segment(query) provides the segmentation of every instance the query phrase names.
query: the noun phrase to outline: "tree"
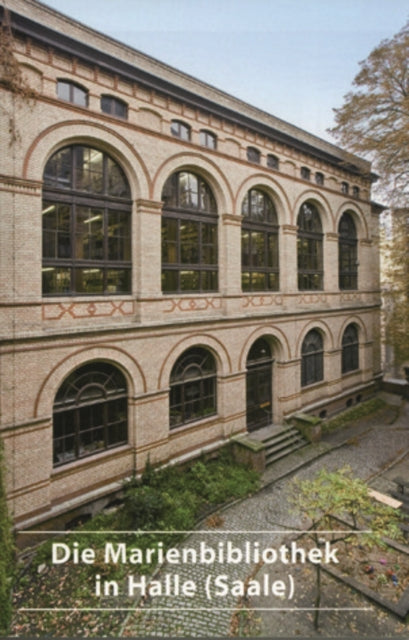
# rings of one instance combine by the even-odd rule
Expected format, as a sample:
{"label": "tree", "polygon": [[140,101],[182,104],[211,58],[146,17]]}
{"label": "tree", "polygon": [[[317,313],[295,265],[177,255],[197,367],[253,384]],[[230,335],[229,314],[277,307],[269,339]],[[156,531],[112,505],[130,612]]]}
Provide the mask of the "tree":
{"label": "tree", "polygon": [[409,188],[409,22],[392,38],[381,42],[360,65],[360,70],[353,82],[354,89],[346,95],[342,107],[334,110],[336,126],[330,130],[342,145],[351,151],[365,156],[372,161],[375,171],[381,175],[377,191],[387,198],[392,214],[389,226],[385,227],[386,242],[384,248],[385,252],[384,273],[386,280],[383,284],[384,298],[385,341],[392,347],[395,367],[409,361],[409,262],[408,239]]}
{"label": "tree", "polygon": [[395,368],[395,374],[399,373],[398,369],[401,364],[409,363],[409,257],[409,209],[404,209],[395,209],[390,224],[390,228],[384,230],[383,255],[384,260],[383,273],[385,278],[382,284],[384,301],[383,308],[386,329],[385,338],[386,343],[392,346],[392,362],[386,362]]}
{"label": "tree", "polygon": [[[331,543],[334,544],[341,541],[353,544],[358,544],[362,547],[376,544],[383,546],[383,537],[396,538],[402,537],[399,526],[400,516],[395,510],[376,501],[370,497],[366,483],[353,476],[350,468],[346,467],[335,472],[329,472],[323,468],[312,480],[294,481],[294,496],[292,502],[300,512],[309,519],[310,523],[307,535],[313,542],[315,547],[319,546],[322,535],[320,531],[333,531]],[[314,626],[318,630],[321,599],[321,564],[315,564],[316,575],[316,588]],[[350,532],[346,526],[340,527],[340,520],[349,522]],[[358,531],[362,529],[366,532],[359,535],[351,535],[351,531]]]}
{"label": "tree", "polygon": [[329,130],[343,146],[355,153],[365,156],[373,162],[375,170],[380,173],[382,185],[387,188],[389,195],[393,197],[392,205],[397,206],[406,206],[409,201],[409,23],[392,38],[381,42],[360,65],[360,70],[353,81],[354,89],[345,95],[343,107],[334,110],[336,126]]}

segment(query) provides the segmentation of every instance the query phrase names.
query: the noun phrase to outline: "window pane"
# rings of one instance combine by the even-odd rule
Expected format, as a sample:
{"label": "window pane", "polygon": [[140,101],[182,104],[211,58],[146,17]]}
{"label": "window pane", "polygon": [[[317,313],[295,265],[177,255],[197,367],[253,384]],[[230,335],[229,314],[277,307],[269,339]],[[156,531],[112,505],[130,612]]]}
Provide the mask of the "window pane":
{"label": "window pane", "polygon": [[250,264],[250,232],[245,230],[242,230],[241,238],[242,240],[241,246],[242,254],[242,265],[246,267],[251,265]]}
{"label": "window pane", "polygon": [[65,205],[56,204],[49,202],[44,202],[42,215],[43,235],[43,257],[48,258],[67,258],[71,257],[71,210],[69,206]]}
{"label": "window pane", "polygon": [[71,270],[68,268],[43,267],[42,272],[42,286],[44,295],[51,294],[59,294],[63,295],[71,291]]}
{"label": "window pane", "polygon": [[78,268],[74,270],[75,284],[75,291],[79,293],[87,293],[92,294],[104,292],[103,270],[99,268]]}
{"label": "window pane", "polygon": [[77,207],[76,210],[75,256],[77,259],[92,260],[102,260],[104,257],[104,226],[103,211],[99,209],[93,209],[86,207]]}
{"label": "window pane", "polygon": [[242,291],[250,291],[251,289],[251,274],[248,272],[242,272]]}
{"label": "window pane", "polygon": [[162,288],[163,292],[175,292],[179,290],[179,281],[178,276],[179,272],[176,270],[166,270],[166,269],[162,271]]}
{"label": "window pane", "polygon": [[168,264],[174,264],[179,262],[178,255],[178,221],[174,219],[164,218],[162,220],[162,262]]}
{"label": "window pane", "polygon": [[107,191],[108,195],[116,197],[126,198],[130,198],[130,191],[128,183],[124,173],[119,165],[110,158],[108,156],[107,161]]}
{"label": "window pane", "polygon": [[86,191],[90,193],[94,193],[99,194],[103,193],[103,155],[100,151],[86,147],[76,147],[75,152],[75,164],[76,168],[75,177],[75,188],[79,190]]}
{"label": "window pane", "polygon": [[252,272],[251,279],[252,286],[252,290],[257,291],[261,291],[266,289],[265,274],[262,272]]}
{"label": "window pane", "polygon": [[179,206],[182,208],[198,208],[199,202],[199,186],[197,177],[192,174],[188,173],[181,173],[179,176]]}
{"label": "window pane", "polygon": [[72,185],[72,152],[71,148],[66,148],[59,151],[50,158],[45,167],[44,174],[44,185],[51,187],[56,187],[60,189],[69,189]]}
{"label": "window pane", "polygon": [[106,293],[125,293],[131,290],[131,269],[108,269],[106,272]]}
{"label": "window pane", "polygon": [[83,89],[74,85],[73,84],[72,101],[77,105],[86,107],[88,103],[88,97],[87,92]]}
{"label": "window pane", "polygon": [[217,264],[217,225],[205,224],[204,223],[201,225],[202,237],[202,263],[208,265]]}
{"label": "window pane", "polygon": [[198,291],[200,287],[200,271],[180,271],[180,291]]}
{"label": "window pane", "polygon": [[216,291],[218,288],[218,275],[217,271],[202,271],[202,280],[201,287],[203,291]]}
{"label": "window pane", "polygon": [[268,234],[268,266],[278,268],[278,236],[275,234]]}
{"label": "window pane", "polygon": [[183,220],[180,225],[180,239],[181,259],[181,263],[188,264],[197,264],[199,261],[199,223],[194,222],[190,222]]}
{"label": "window pane", "polygon": [[261,232],[253,232],[251,235],[251,244],[252,248],[251,255],[252,266],[258,267],[265,266],[266,262],[265,257],[265,234]]}
{"label": "window pane", "polygon": [[130,217],[128,213],[116,211],[109,211],[108,216],[108,260],[116,261],[114,260],[129,261],[131,258],[131,253],[130,222]]}
{"label": "window pane", "polygon": [[71,99],[71,94],[70,90],[71,86],[70,83],[62,81],[58,81],[57,84],[57,94],[59,98],[65,100],[70,101]]}

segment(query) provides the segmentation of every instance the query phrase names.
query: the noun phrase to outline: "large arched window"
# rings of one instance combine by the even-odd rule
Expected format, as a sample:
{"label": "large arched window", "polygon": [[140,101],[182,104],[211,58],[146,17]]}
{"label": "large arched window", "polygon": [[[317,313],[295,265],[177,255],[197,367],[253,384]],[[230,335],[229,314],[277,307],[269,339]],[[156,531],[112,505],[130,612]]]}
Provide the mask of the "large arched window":
{"label": "large arched window", "polygon": [[303,341],[301,355],[301,386],[306,386],[323,380],[323,339],[321,334],[317,329],[313,329],[308,332]]}
{"label": "large arched window", "polygon": [[55,398],[53,412],[53,450],[54,467],[59,465],[122,445],[127,443],[127,385],[124,375],[113,365],[103,362],[94,362],[82,366],[69,375],[61,386]]}
{"label": "large arched window", "polygon": [[54,153],[47,163],[44,172],[42,224],[43,230],[43,295],[106,294],[130,293],[131,289],[131,205],[129,184],[120,166],[108,155],[100,150],[82,145],[71,145]]}
{"label": "large arched window", "polygon": [[359,338],[358,329],[356,325],[352,323],[347,326],[342,337],[342,374],[359,369]]}
{"label": "large arched window", "polygon": [[195,347],[184,352],[177,360],[172,370],[170,378],[170,429],[215,414],[217,410],[217,388],[216,365],[213,355],[206,349],[199,347]]}
{"label": "large arched window", "polygon": [[242,203],[242,229],[241,236],[242,258],[242,291],[256,291],[279,290],[278,231],[277,216],[274,204],[269,196],[260,189],[249,189]]}
{"label": "large arched window", "polygon": [[298,229],[297,244],[298,280],[298,290],[319,290],[323,288],[323,239],[321,220],[316,206],[310,202],[306,202],[301,206],[297,220]]}
{"label": "large arched window", "polygon": [[357,251],[357,236],[355,223],[350,213],[345,212],[340,219],[338,230],[339,234],[339,289],[346,290],[357,289],[358,272]]}
{"label": "large arched window", "polygon": [[217,212],[216,201],[210,188],[202,178],[192,172],[182,171],[173,174],[166,182],[162,194],[163,204],[162,229],[162,289],[164,293],[179,292],[203,292],[216,291],[218,287],[218,269]]}

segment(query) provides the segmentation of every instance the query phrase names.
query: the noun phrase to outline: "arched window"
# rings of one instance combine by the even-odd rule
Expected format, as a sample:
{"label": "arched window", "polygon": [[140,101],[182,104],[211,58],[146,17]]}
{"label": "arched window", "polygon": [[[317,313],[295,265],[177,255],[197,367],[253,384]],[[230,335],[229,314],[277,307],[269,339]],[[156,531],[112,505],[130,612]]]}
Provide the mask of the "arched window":
{"label": "arched window", "polygon": [[43,295],[110,294],[127,293],[131,291],[131,205],[129,184],[120,166],[107,154],[97,149],[81,145],[72,145],[57,151],[47,162],[44,173],[42,224],[43,230]]}
{"label": "arched window", "polygon": [[342,374],[359,369],[359,340],[358,329],[356,325],[352,323],[347,326],[342,337]]}
{"label": "arched window", "polygon": [[128,105],[124,101],[120,99],[115,96],[107,95],[101,95],[101,108],[102,112],[113,116],[126,119],[128,114]]}
{"label": "arched window", "polygon": [[316,206],[310,202],[306,202],[301,206],[297,220],[298,229],[297,242],[298,284],[298,290],[320,290],[323,286],[323,239],[321,220]]}
{"label": "arched window", "polygon": [[216,364],[213,356],[207,349],[196,347],[187,350],[177,360],[172,370],[170,378],[170,428],[174,428],[187,423],[199,420],[205,417],[215,414],[217,410],[217,390]]}
{"label": "arched window", "polygon": [[242,203],[242,229],[241,234],[242,256],[242,291],[258,291],[279,290],[278,229],[277,216],[274,204],[270,197],[260,189],[249,189]]}
{"label": "arched window", "polygon": [[217,212],[216,201],[210,188],[202,178],[190,172],[182,171],[171,175],[166,182],[162,194],[163,204],[162,229],[162,289],[164,293],[177,292],[183,293],[197,291],[201,292],[218,291],[218,269]]}
{"label": "arched window", "polygon": [[247,147],[247,160],[250,162],[259,164],[261,159],[261,154],[259,150],[257,148],[253,147]]}
{"label": "arched window", "polygon": [[58,98],[62,99],[82,107],[88,107],[88,90],[84,88],[80,85],[70,80],[61,79],[57,81],[57,94]]}
{"label": "arched window", "polygon": [[313,329],[307,333],[302,343],[301,360],[301,386],[306,386],[323,380],[323,340],[319,330]]}
{"label": "arched window", "polygon": [[207,130],[201,130],[200,133],[200,143],[201,145],[211,149],[216,149],[217,147],[217,136],[213,133]]}
{"label": "arched window", "polygon": [[278,170],[279,168],[279,158],[276,156],[272,154],[268,154],[267,157],[266,163],[268,167],[274,169]]}
{"label": "arched window", "polygon": [[191,137],[191,127],[187,124],[181,121],[173,120],[171,123],[171,134],[174,136],[186,141],[190,141]]}
{"label": "arched window", "polygon": [[53,454],[54,466],[60,465],[122,445],[127,443],[127,385],[124,375],[113,365],[103,362],[94,362],[82,366],[69,375],[62,384],[55,398],[53,410]]}
{"label": "arched window", "polygon": [[345,212],[340,219],[338,231],[339,233],[339,289],[346,290],[357,289],[358,285],[357,239],[356,227],[353,219],[350,213]]}

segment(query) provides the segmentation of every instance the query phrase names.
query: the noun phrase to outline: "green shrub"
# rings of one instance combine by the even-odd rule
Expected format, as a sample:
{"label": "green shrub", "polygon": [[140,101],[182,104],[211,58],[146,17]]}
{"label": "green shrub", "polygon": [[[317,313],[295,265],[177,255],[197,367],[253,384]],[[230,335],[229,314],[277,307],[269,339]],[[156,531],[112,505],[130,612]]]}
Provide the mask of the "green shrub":
{"label": "green shrub", "polygon": [[322,423],[322,429],[327,432],[346,426],[355,420],[363,418],[383,409],[388,406],[386,402],[380,398],[375,397],[357,406],[345,410],[337,416]]}

